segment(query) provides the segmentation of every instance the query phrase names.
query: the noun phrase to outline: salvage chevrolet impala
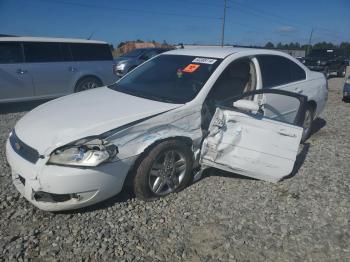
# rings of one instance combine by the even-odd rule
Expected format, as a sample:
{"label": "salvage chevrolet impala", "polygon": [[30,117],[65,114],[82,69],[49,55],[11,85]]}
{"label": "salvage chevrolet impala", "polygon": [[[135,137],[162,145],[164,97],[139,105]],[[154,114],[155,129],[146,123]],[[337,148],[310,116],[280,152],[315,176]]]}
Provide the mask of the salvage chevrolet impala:
{"label": "salvage chevrolet impala", "polygon": [[7,158],[11,167],[14,185],[26,199],[41,209],[51,211],[74,209],[97,203],[119,193],[126,185],[131,186],[136,196],[145,200],[150,200],[179,191],[191,182],[193,175],[212,167],[254,178],[272,182],[278,181],[292,172],[300,141],[305,141],[310,134],[313,119],[321,113],[327,100],[327,83],[323,74],[311,71],[289,55],[276,51],[256,49],[221,48],[173,50],[152,58],[110,86],[70,95],[45,103],[24,116],[16,125],[10,135],[6,145]]}

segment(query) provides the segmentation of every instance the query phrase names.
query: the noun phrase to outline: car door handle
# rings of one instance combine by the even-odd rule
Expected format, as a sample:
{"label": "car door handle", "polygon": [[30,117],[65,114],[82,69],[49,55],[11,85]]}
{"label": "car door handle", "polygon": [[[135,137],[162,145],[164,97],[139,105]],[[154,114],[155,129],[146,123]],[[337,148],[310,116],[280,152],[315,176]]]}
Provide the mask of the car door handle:
{"label": "car door handle", "polygon": [[283,130],[279,130],[277,133],[284,136],[292,137],[296,137],[296,134],[295,133],[291,133],[287,131],[282,129]]}
{"label": "car door handle", "polygon": [[70,67],[67,69],[71,72],[75,72],[78,70],[74,67]]}
{"label": "car door handle", "polygon": [[29,71],[21,69],[17,69],[16,72],[18,74],[22,75],[27,73]]}
{"label": "car door handle", "polygon": [[304,92],[303,91],[301,88],[297,88],[296,87],[295,92],[300,94]]}

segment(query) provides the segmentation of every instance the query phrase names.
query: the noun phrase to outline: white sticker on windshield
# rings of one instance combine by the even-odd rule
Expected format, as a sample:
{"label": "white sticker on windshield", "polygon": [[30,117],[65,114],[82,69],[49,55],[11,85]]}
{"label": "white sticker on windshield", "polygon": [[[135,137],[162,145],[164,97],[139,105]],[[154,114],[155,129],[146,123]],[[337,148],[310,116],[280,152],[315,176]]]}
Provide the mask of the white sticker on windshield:
{"label": "white sticker on windshield", "polygon": [[192,62],[192,63],[196,63],[209,64],[213,64],[217,61],[216,59],[202,58],[195,58]]}

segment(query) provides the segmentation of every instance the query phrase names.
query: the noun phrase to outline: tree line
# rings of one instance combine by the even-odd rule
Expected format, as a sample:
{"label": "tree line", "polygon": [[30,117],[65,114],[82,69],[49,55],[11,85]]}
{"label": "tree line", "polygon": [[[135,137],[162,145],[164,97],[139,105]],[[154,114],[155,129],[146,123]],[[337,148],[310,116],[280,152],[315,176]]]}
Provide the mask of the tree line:
{"label": "tree line", "polygon": [[319,49],[332,49],[337,48],[342,49],[344,53],[346,56],[350,56],[350,42],[343,42],[338,45],[334,44],[330,42],[320,42],[310,46],[306,44],[302,45],[300,43],[296,42],[292,42],[288,44],[282,44],[280,41],[279,43],[275,45],[271,42],[267,42],[264,47],[270,49],[287,49],[306,50]]}

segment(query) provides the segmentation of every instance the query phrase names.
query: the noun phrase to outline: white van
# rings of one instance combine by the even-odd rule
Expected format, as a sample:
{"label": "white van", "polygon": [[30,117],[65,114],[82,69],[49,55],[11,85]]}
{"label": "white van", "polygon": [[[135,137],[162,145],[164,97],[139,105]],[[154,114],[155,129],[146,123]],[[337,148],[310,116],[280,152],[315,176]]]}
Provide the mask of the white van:
{"label": "white van", "polygon": [[110,47],[106,42],[76,39],[71,39],[28,37],[0,37],[0,103],[38,99],[46,99],[60,96],[113,83],[117,78],[113,73],[113,59]]}

